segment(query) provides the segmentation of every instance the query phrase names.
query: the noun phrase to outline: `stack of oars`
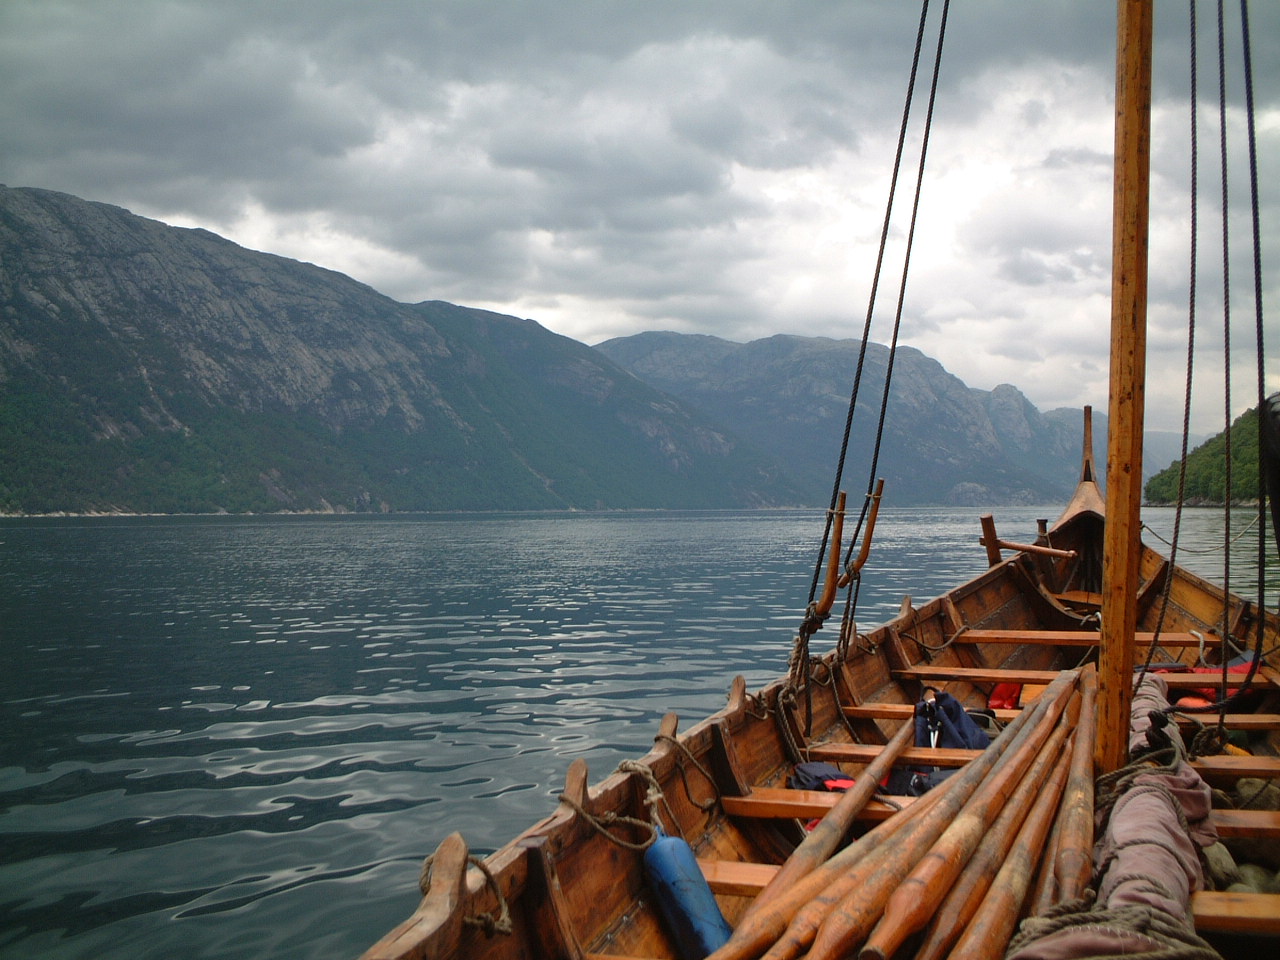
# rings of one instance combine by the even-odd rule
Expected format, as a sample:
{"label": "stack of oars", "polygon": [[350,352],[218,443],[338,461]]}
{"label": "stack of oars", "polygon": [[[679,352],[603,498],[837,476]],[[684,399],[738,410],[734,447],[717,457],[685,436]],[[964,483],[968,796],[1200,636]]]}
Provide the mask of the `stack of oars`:
{"label": "stack of oars", "polygon": [[[730,941],[708,960],[787,960],[805,955],[811,960],[835,960],[858,953],[860,960],[887,960],[911,939],[916,959],[1000,957],[1021,916],[1080,895],[1088,881],[1093,834],[1093,753],[1096,673],[1091,666],[1085,671],[1065,671],[977,758],[901,812],[833,855],[834,846],[865,799],[855,798],[832,809],[830,826],[819,827],[794,853],[740,921]],[[907,741],[902,733],[889,744],[879,764],[868,767],[853,793],[871,795],[864,782],[877,780]]]}

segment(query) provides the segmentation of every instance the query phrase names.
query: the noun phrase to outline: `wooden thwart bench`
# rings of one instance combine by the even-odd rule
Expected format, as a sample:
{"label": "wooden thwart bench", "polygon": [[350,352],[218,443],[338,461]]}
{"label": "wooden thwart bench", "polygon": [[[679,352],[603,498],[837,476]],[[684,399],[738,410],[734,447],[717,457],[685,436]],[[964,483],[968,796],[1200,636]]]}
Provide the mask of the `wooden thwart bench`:
{"label": "wooden thwart bench", "polygon": [[[1192,895],[1191,906],[1198,931],[1209,931],[1276,935],[1280,933],[1280,894],[1200,892]],[[698,863],[713,892],[733,896],[756,896],[779,869],[774,865],[699,859]]]}
{"label": "wooden thwart bench", "polygon": [[[1201,757],[1191,762],[1191,766],[1207,780],[1214,783],[1231,782],[1241,777],[1256,777],[1265,778],[1280,777],[1280,757],[1221,755]],[[810,759],[836,763],[867,764],[879,754],[883,747],[877,744],[819,743],[810,745],[808,752]],[[960,767],[979,755],[981,751],[964,749],[911,747],[904,751],[901,762],[905,764],[942,767]]]}
{"label": "wooden thwart bench", "polygon": [[[1095,631],[1061,630],[1024,630],[970,629],[960,632],[956,637],[956,642],[982,644],[1035,644],[1051,646],[1098,646],[1101,635]],[[1202,639],[1190,633],[1167,633],[1161,632],[1158,646],[1177,647],[1212,647],[1220,643],[1220,636],[1207,634]],[[1136,644],[1149,647],[1155,635],[1149,632],[1134,634]]]}
{"label": "wooden thwart bench", "polygon": [[[905,720],[914,717],[914,705],[895,703],[870,703],[864,705],[843,707],[844,714],[851,719],[872,719]],[[1280,714],[1271,713],[1257,714],[1226,714],[1225,721],[1229,729],[1245,731],[1275,729],[1280,728]],[[1015,718],[1021,711],[1017,709],[997,709],[992,711],[1002,724]],[[1183,727],[1194,727],[1196,721],[1187,715],[1178,714],[1174,717]],[[1200,714],[1201,722],[1207,725],[1216,724],[1217,714]]]}
{"label": "wooden thwart bench", "polygon": [[[731,816],[767,818],[809,819],[822,816],[835,805],[841,795],[837,792],[758,787],[744,797],[722,797],[723,809]],[[1209,818],[1224,839],[1240,837],[1280,839],[1280,813],[1271,811],[1221,809],[1212,811]],[[857,819],[867,821],[882,821],[917,799],[909,796],[893,796],[890,802],[871,800]]]}
{"label": "wooden thwart bench", "polygon": [[[941,683],[948,682],[1046,684],[1051,683],[1058,675],[1058,671],[1048,670],[993,668],[980,667],[916,666],[891,671],[894,679]],[[1160,674],[1166,681],[1170,689],[1197,689],[1217,686],[1222,677],[1218,674],[1170,673]],[[1263,666],[1254,682],[1276,682],[1276,673]],[[1245,674],[1228,674],[1228,686],[1235,687],[1242,685],[1245,679]]]}

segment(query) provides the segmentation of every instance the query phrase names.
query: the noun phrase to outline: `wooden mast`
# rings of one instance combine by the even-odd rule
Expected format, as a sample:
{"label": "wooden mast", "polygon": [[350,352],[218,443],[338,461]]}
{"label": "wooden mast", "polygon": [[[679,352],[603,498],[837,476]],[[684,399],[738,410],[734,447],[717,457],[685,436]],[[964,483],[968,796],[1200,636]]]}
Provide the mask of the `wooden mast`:
{"label": "wooden mast", "polygon": [[1099,666],[1098,731],[1094,762],[1100,773],[1112,771],[1127,763],[1137,606],[1145,368],[1150,140],[1152,0],[1118,0],[1112,308],[1106,510],[1103,564],[1103,596]]}

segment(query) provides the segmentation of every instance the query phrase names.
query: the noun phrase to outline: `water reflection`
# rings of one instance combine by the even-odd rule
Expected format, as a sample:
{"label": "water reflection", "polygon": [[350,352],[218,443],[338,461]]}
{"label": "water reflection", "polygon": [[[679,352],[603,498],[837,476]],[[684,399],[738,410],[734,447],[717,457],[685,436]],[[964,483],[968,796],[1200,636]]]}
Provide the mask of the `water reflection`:
{"label": "water reflection", "polygon": [[[459,828],[477,851],[491,849],[552,807],[570,760],[584,756],[596,778],[648,745],[661,714],[673,709],[691,721],[721,706],[732,675],[743,672],[753,688],[782,671],[807,596],[820,528],[814,512],[541,517],[12,520],[0,523],[0,637],[8,669],[0,678],[6,736],[0,750],[0,953],[7,957],[327,957],[355,954],[412,909],[419,860],[448,832]],[[977,519],[972,511],[886,510],[864,578],[859,620],[868,625],[893,615],[905,592],[922,601],[984,569]],[[1051,508],[998,511],[1002,536],[1027,540]],[[1209,541],[1208,524],[1192,519],[1183,545]]]}

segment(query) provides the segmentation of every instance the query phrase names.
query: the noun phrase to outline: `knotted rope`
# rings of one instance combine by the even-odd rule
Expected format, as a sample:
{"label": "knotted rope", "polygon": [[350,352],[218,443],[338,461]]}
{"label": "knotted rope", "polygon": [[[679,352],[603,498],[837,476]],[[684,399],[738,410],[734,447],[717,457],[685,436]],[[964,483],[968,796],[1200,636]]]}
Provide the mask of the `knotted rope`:
{"label": "knotted rope", "polygon": [[[560,794],[559,800],[568,805],[608,840],[621,847],[638,852],[648,849],[659,838],[661,828],[658,817],[658,806],[666,808],[668,817],[672,823],[678,824],[668,805],[660,784],[651,769],[644,764],[633,760],[624,760],[618,765],[617,772],[637,774],[645,780],[647,787],[643,803],[650,811],[650,821],[608,811],[598,815],[592,813],[567,794]],[[641,841],[630,841],[608,829],[617,823],[648,831],[650,835]],[[710,775],[699,765],[700,771],[710,779]],[[654,739],[663,739],[662,734]]]}
{"label": "knotted rope", "polygon": [[[691,802],[701,810],[705,812],[714,808],[719,802],[719,796],[715,780],[702,763],[695,757],[686,744],[675,737],[661,733],[654,736],[654,742],[666,742],[675,746],[694,766],[707,782],[711,785],[714,795],[708,799],[702,800],[695,799],[688,782],[686,768],[683,762],[678,764],[686,794]],[[645,767],[646,772],[650,768]],[[666,802],[663,796],[664,806]]]}
{"label": "knotted rope", "polygon": [[[491,937],[496,933],[510,936],[513,928],[508,904],[496,879],[482,858],[469,854],[468,863],[475,866],[482,872],[498,903],[497,915],[490,913],[482,913],[465,916],[462,921],[467,925],[479,928],[485,933],[486,937]],[[419,878],[419,889],[424,897],[428,894],[431,885],[432,867],[435,854],[431,854],[424,859]]]}

